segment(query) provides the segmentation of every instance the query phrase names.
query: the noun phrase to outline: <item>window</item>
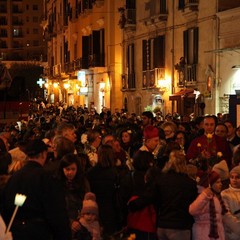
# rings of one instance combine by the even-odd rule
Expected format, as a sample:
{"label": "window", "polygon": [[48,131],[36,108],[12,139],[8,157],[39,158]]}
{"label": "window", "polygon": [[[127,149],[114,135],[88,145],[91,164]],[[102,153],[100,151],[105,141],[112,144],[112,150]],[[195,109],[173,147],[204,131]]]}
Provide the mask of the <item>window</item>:
{"label": "window", "polygon": [[37,40],[33,40],[33,46],[39,46],[39,41]]}
{"label": "window", "polygon": [[26,18],[26,22],[29,22],[29,17],[27,16]]}
{"label": "window", "polygon": [[128,86],[131,90],[131,88],[135,88],[136,87],[135,84],[135,69],[134,52],[134,44],[130,44],[129,46],[128,44],[127,53],[127,59],[128,75]]}
{"label": "window", "polygon": [[197,64],[198,62],[198,28],[192,28],[185,31],[184,32],[184,56],[187,64]]}
{"label": "window", "polygon": [[33,34],[38,34],[39,32],[38,28],[33,28]]}
{"label": "window", "polygon": [[33,22],[37,23],[38,21],[38,17],[36,16],[34,16],[32,20],[33,20]]}
{"label": "window", "polygon": [[29,5],[27,4],[26,6],[26,10],[29,10]]}
{"label": "window", "polygon": [[186,84],[188,85],[191,84],[195,84],[197,79],[196,78],[196,73],[197,69],[196,68],[198,61],[198,33],[199,29],[197,28],[192,28],[187,30],[183,32],[184,42],[184,59],[186,63],[185,67],[184,78],[186,80]]}
{"label": "window", "polygon": [[15,36],[15,37],[20,35],[20,33],[19,29],[13,29],[13,36]]}
{"label": "window", "polygon": [[104,29],[102,29],[98,31],[93,31],[92,36],[92,48],[93,62],[93,66],[103,66],[105,65],[104,58]]}
{"label": "window", "polygon": [[7,25],[7,21],[6,17],[0,17],[0,25]]}
{"label": "window", "polygon": [[38,5],[34,4],[32,7],[33,10],[38,10]]}

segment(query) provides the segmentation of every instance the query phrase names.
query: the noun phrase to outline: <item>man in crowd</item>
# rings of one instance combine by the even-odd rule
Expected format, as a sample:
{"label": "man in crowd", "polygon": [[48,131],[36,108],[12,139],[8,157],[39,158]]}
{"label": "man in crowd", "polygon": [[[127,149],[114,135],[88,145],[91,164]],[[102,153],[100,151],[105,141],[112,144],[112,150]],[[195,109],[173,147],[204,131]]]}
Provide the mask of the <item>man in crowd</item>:
{"label": "man in crowd", "polygon": [[29,142],[26,147],[25,152],[28,158],[28,162],[10,178],[4,190],[1,203],[1,208],[0,210],[7,225],[8,224],[14,211],[15,206],[14,201],[16,194],[22,194],[26,196],[26,200],[21,208],[20,206],[13,222],[11,230],[14,240],[69,240],[71,239],[71,235],[66,208],[64,193],[60,183],[55,180],[48,174],[47,174],[43,168],[47,155],[47,146],[43,141],[35,139]]}
{"label": "man in crowd", "polygon": [[218,152],[221,152],[223,156],[222,156],[226,161],[229,167],[231,166],[231,162],[232,154],[230,147],[226,140],[214,134],[214,132],[216,124],[216,117],[209,115],[204,117],[204,121],[203,126],[204,130],[204,134],[200,136],[195,138],[191,143],[187,151],[187,160],[193,160],[197,158],[201,154],[203,158],[209,159],[212,157],[216,157]]}

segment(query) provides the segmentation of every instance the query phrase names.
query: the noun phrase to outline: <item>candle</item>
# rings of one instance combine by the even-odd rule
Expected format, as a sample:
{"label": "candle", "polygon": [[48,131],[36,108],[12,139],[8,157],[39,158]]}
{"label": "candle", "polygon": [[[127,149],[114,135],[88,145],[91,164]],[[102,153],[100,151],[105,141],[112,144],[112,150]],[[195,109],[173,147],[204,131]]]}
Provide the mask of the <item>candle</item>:
{"label": "candle", "polygon": [[6,233],[8,233],[10,229],[12,224],[17,212],[19,207],[21,207],[24,203],[26,199],[26,195],[20,194],[16,194],[14,203],[16,206],[15,208],[12,216],[6,231]]}
{"label": "candle", "polygon": [[24,203],[26,199],[26,196],[22,194],[16,194],[15,199],[14,205],[15,204],[17,206],[22,206]]}

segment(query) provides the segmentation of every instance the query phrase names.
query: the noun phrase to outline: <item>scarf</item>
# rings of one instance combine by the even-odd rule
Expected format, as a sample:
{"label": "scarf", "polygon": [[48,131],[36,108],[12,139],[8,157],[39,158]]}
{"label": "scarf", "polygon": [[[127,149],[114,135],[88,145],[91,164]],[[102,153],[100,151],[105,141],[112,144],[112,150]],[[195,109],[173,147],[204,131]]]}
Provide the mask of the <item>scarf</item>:
{"label": "scarf", "polygon": [[[211,238],[217,239],[219,238],[217,225],[216,212],[214,201],[214,198],[211,198],[210,201],[209,205],[210,221],[210,231],[208,236]],[[228,211],[225,205],[220,193],[217,193],[212,190],[214,194],[215,194],[219,201],[222,209],[221,215],[225,215]]]}
{"label": "scarf", "polygon": [[99,222],[96,220],[91,223],[89,223],[83,218],[85,217],[81,217],[80,220],[79,220],[82,225],[91,233],[92,237],[93,240],[101,240],[101,232]]}

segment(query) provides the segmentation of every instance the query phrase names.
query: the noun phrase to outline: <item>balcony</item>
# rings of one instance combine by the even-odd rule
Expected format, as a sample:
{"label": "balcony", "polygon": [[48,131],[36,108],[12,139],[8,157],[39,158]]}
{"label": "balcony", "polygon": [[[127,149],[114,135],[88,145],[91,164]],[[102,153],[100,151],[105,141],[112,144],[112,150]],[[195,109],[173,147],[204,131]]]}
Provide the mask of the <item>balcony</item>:
{"label": "balcony", "polygon": [[125,22],[124,30],[135,30],[136,28],[136,9],[126,9],[126,24]]}
{"label": "balcony", "polygon": [[191,64],[193,65],[189,65],[185,66],[185,86],[195,86],[197,81],[197,65],[195,64]]}

